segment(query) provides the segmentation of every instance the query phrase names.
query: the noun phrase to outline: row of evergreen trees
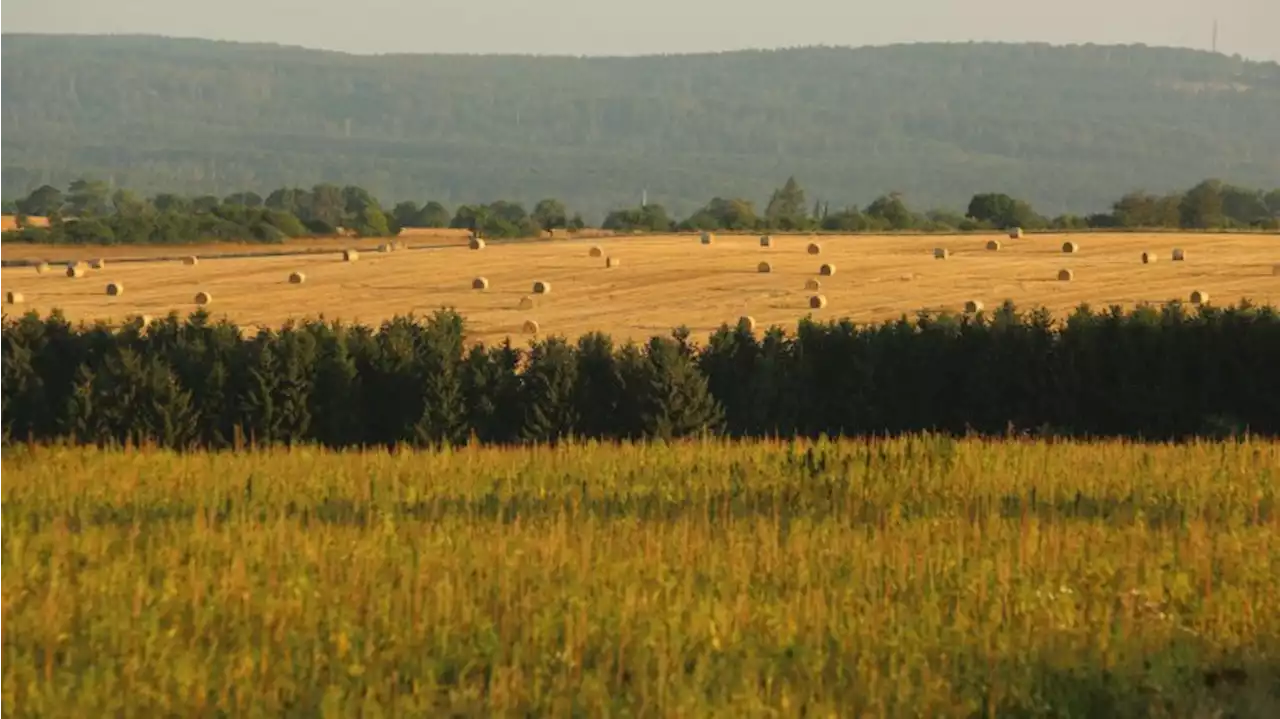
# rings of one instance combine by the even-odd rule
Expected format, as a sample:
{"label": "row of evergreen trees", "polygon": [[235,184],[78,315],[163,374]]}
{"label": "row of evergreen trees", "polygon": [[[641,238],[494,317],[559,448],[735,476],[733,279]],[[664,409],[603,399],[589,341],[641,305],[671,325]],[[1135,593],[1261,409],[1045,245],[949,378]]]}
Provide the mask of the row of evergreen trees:
{"label": "row of evergreen trees", "polygon": [[987,316],[921,316],[878,325],[802,322],[794,335],[776,328],[757,334],[745,326],[723,327],[699,348],[684,330],[637,345],[616,346],[605,334],[584,335],[575,343],[550,337],[527,347],[467,345],[462,317],[447,310],[425,319],[395,318],[376,329],[311,321],[242,338],[239,328],[202,313],[116,327],[71,325],[59,315],[6,318],[3,331],[3,430],[5,442],[26,440],[110,443],[145,440],[176,447],[229,447],[240,443],[321,443],[332,447],[479,442],[557,441],[566,438],[671,438],[715,431],[733,436],[858,435],[915,431],[1000,434],[1012,429],[1053,435],[1173,438],[1240,432],[1280,436],[1280,314],[1270,307],[1204,308],[1191,313],[1177,305],[1094,312],[1084,306],[1060,324],[1043,311],[1021,313],[1009,303]]}

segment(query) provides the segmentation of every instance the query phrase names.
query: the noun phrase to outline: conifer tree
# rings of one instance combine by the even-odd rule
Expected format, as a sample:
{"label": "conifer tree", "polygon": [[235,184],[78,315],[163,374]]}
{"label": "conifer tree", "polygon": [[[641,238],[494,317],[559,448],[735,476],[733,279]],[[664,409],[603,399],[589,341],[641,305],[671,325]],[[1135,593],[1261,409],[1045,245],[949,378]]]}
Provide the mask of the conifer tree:
{"label": "conifer tree", "polygon": [[624,425],[620,430],[618,413],[623,394],[623,382],[619,369],[612,340],[606,333],[594,332],[579,337],[576,350],[577,378],[574,401],[578,420],[577,435],[588,438],[599,438],[626,436],[628,432]]}
{"label": "conifer tree", "polygon": [[571,436],[578,422],[575,391],[578,380],[578,367],[573,347],[560,338],[553,337],[534,344],[530,352],[528,365],[521,377],[521,405],[524,419],[520,436],[527,441],[554,443]]}

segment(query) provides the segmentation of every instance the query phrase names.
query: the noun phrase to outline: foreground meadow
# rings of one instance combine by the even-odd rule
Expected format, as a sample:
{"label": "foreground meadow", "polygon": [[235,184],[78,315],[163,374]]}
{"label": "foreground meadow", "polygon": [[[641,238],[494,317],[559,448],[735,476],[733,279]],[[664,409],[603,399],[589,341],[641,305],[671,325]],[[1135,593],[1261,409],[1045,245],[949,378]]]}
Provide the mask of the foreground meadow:
{"label": "foreground meadow", "polygon": [[572,446],[392,453],[330,453],[309,449],[217,454],[9,447],[3,458],[3,704],[7,716],[393,716],[520,714],[602,716],[1276,716],[1280,700],[1280,443],[1254,441],[1176,445],[1005,443],[918,437],[864,442]]}
{"label": "foreground meadow", "polygon": [[[6,307],[7,312],[63,310],[71,320],[123,320],[131,315],[193,312],[196,292],[211,293],[210,313],[250,327],[280,327],[286,320],[322,316],[375,325],[391,317],[452,307],[468,318],[471,339],[491,343],[523,335],[526,320],[536,321],[542,334],[574,338],[588,331],[604,331],[620,341],[641,341],[686,324],[700,340],[719,326],[749,315],[761,326],[793,327],[801,317],[848,318],[860,323],[890,320],[922,310],[961,312],[969,300],[982,301],[990,311],[1008,298],[1023,308],[1046,307],[1061,318],[1083,302],[1099,308],[1189,300],[1192,291],[1202,291],[1218,306],[1250,299],[1256,304],[1280,305],[1277,235],[1245,233],[1091,233],[1067,235],[1037,234],[1014,240],[1003,237],[999,252],[984,249],[994,235],[910,236],[777,236],[772,247],[762,248],[756,235],[720,236],[708,247],[689,234],[538,242],[493,243],[481,252],[463,246],[363,254],[357,263],[343,263],[335,245],[329,254],[203,260],[194,268],[177,262],[113,262],[76,280],[57,270],[41,275],[29,266],[0,269],[4,290],[22,293],[25,303]],[[810,280],[819,280],[826,308],[810,309]],[[552,291],[521,307],[536,280],[549,283]],[[440,245],[446,238],[405,238],[410,247]],[[622,264],[606,270],[604,258],[589,256],[592,245]],[[107,282],[121,283],[125,291],[120,296],[106,296]],[[1079,242],[1079,253],[1067,255],[1060,247],[1067,240]],[[945,262],[933,259],[935,246],[952,252]],[[477,276],[490,282],[483,292],[471,289]],[[1170,261],[1174,248],[1185,249],[1185,262]],[[822,264],[835,265],[833,276],[818,276]],[[821,255],[807,254],[810,241],[821,243]],[[288,282],[294,271],[305,274],[303,285]],[[1057,280],[1064,268],[1074,273],[1070,282]],[[770,273],[759,273],[759,262],[770,262]],[[196,250],[164,248],[172,256]],[[1158,260],[1142,265],[1144,251]],[[26,248],[6,246],[6,256]]]}

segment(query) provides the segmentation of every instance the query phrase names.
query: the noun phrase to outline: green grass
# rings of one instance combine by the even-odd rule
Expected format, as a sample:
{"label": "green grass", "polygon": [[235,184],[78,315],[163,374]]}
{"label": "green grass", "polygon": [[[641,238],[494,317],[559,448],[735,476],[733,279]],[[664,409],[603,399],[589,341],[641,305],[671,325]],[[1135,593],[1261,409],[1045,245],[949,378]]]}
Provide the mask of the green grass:
{"label": "green grass", "polygon": [[5,716],[409,716],[413,715],[710,716],[1277,716],[1280,707],[1280,442],[1180,445],[1000,443],[920,437],[872,442],[705,444],[464,450],[438,453],[328,453],[311,449],[220,455],[9,447],[3,458],[3,702]]}

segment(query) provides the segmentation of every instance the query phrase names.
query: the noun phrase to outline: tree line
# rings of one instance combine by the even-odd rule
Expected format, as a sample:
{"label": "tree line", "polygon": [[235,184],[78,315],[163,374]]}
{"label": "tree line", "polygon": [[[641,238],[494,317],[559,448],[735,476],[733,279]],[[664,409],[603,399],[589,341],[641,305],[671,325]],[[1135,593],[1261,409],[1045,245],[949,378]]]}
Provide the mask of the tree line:
{"label": "tree line", "polygon": [[[126,189],[112,189],[103,181],[82,179],[71,182],[66,191],[49,185],[40,186],[8,207],[15,215],[18,229],[5,233],[5,240],[62,244],[170,244],[221,241],[279,242],[287,238],[344,234],[360,237],[396,236],[405,227],[443,227],[464,228],[489,237],[527,237],[561,228],[581,228],[585,224],[580,216],[570,214],[558,199],[541,200],[530,214],[518,203],[499,201],[487,204],[459,206],[452,215],[438,202],[400,202],[388,212],[364,187],[321,184],[310,189],[280,188],[264,197],[252,191],[239,192],[220,198],[210,195],[189,198],[167,192],[146,198]],[[35,216],[48,218],[47,226],[33,225],[28,219]]]}
{"label": "tree line", "polygon": [[171,447],[225,448],[242,444],[315,443],[335,447],[562,441],[571,437],[607,440],[681,437],[715,432],[734,437],[863,435],[922,431],[998,434],[1013,430],[1048,436],[1097,436],[1163,439],[1236,434],[1280,436],[1280,312],[1246,303],[1227,308],[1168,306],[1097,312],[1083,306],[1062,323],[1043,310],[1023,312],[1008,303],[987,315],[921,315],[876,325],[803,320],[795,333],[724,325],[699,347],[684,328],[639,344],[615,344],[606,334],[590,333],[573,342],[554,336],[525,346],[467,344],[463,317],[444,309],[427,318],[398,317],[376,327],[309,321],[242,337],[239,327],[201,312],[110,328],[102,324],[73,326],[58,313],[5,318],[3,333],[3,434],[5,441],[60,441],[100,444],[148,441]]}
{"label": "tree line", "polygon": [[[21,229],[6,234],[4,239],[51,243],[175,243],[226,240],[277,242],[284,238],[345,233],[362,237],[393,236],[405,228],[459,228],[492,238],[534,237],[557,230],[581,230],[588,225],[580,214],[570,214],[562,201],[550,197],[539,201],[530,213],[521,203],[503,200],[458,206],[452,213],[439,201],[401,201],[387,212],[366,189],[322,184],[311,189],[281,188],[264,197],[252,192],[238,192],[221,199],[211,196],[188,198],[166,193],[145,199],[127,190],[112,190],[100,181],[76,180],[65,192],[45,184],[12,204]],[[761,213],[750,200],[716,197],[684,220],[673,220],[660,203],[610,211],[601,224],[602,229],[621,232],[728,231],[823,231],[847,233],[894,231],[961,232],[1013,228],[1066,230],[1136,228],[1280,230],[1280,189],[1266,191],[1243,188],[1210,178],[1185,191],[1158,196],[1139,191],[1128,193],[1112,204],[1110,211],[1081,216],[1043,217],[1027,202],[1003,193],[975,194],[964,212],[945,210],[919,212],[910,208],[900,192],[881,195],[864,207],[850,206],[833,211],[826,201],[809,202],[803,189],[793,176],[773,192]],[[48,216],[49,227],[28,226],[25,217]]]}
{"label": "tree line", "polygon": [[1138,229],[1233,229],[1280,230],[1280,188],[1265,191],[1235,186],[1216,179],[1204,180],[1187,191],[1156,195],[1141,191],[1129,192],[1113,203],[1109,211],[1085,215],[1042,216],[1027,202],[1003,193],[981,193],[973,196],[963,213],[942,208],[921,212],[911,208],[902,193],[892,192],[879,196],[864,207],[848,206],[832,210],[830,203],[819,200],[810,204],[802,187],[793,176],[772,193],[761,213],[749,199],[716,197],[683,221],[672,220],[660,204],[614,210],[602,222],[603,229],[626,231],[724,230],[733,231],[822,231],[848,233],[896,231],[948,232],[1019,228],[1031,230]]}

